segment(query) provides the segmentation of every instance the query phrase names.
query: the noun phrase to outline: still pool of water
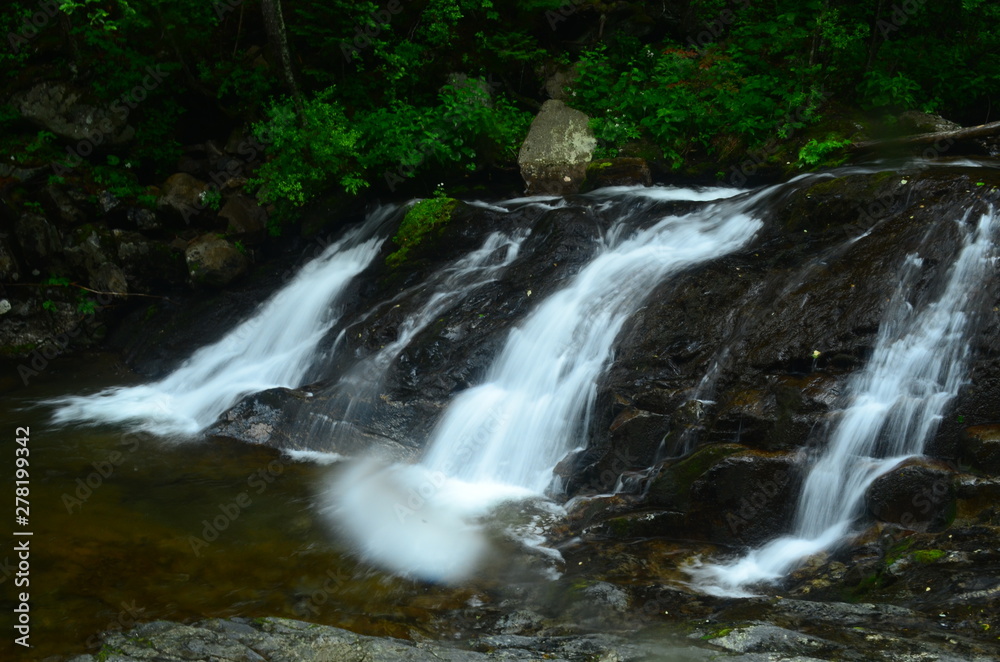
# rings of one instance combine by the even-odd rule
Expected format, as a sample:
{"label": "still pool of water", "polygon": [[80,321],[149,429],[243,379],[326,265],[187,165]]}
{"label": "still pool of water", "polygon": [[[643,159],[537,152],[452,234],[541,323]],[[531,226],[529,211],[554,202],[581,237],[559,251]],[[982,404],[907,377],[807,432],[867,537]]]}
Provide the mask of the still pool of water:
{"label": "still pool of water", "polygon": [[94,650],[97,633],[155,619],[186,621],[222,616],[282,616],[336,625],[366,634],[410,637],[421,634],[437,637],[459,634],[435,616],[489,599],[476,588],[437,587],[386,575],[351,557],[318,515],[313,500],[331,469],[318,464],[296,461],[271,449],[208,439],[165,440],[108,427],[58,427],[51,423],[49,410],[36,404],[48,398],[137,381],[110,356],[95,354],[55,361],[25,388],[17,377],[16,365],[5,364],[0,382],[0,423],[4,438],[0,469],[11,494],[14,487],[16,427],[30,427],[30,525],[11,530],[30,530],[30,588],[15,588],[13,537],[0,554],[3,610],[10,615],[19,591],[30,591],[32,651],[26,656],[4,636],[3,650],[14,650],[15,659],[42,659]]}

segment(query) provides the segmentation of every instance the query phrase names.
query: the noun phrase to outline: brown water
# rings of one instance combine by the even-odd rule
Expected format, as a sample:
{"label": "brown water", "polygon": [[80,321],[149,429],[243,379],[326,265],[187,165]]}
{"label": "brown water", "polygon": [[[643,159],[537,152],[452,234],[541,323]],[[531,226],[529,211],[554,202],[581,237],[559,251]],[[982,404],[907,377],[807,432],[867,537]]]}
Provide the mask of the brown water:
{"label": "brown water", "polygon": [[[137,381],[109,356],[91,355],[54,362],[27,387],[21,385],[15,369],[5,365],[0,382],[0,424],[4,437],[0,469],[8,494],[8,517],[13,518],[15,428],[30,427],[30,525],[11,530],[30,530],[30,588],[15,588],[13,574],[1,573],[4,614],[11,615],[19,591],[30,591],[30,651],[14,645],[5,632],[2,659],[42,660],[50,656],[71,656],[98,647],[97,633],[155,619],[186,621],[219,616],[283,616],[336,625],[366,634],[439,637],[457,634],[436,615],[491,599],[479,589],[436,587],[388,576],[350,557],[317,515],[312,500],[331,468],[292,460],[268,448],[201,439],[170,442],[111,428],[57,427],[50,423],[47,409],[36,405],[41,399]],[[11,536],[0,559],[17,564]]]}

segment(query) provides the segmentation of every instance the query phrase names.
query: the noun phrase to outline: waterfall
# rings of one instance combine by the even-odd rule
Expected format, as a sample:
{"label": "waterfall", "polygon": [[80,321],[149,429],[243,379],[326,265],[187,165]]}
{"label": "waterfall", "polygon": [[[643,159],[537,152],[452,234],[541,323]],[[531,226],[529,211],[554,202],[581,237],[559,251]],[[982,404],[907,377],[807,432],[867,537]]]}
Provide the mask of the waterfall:
{"label": "waterfall", "polygon": [[[597,256],[561,290],[542,301],[518,328],[513,329],[482,384],[464,391],[450,403],[431,440],[423,464],[428,470],[475,484],[503,484],[542,493],[548,484],[555,464],[570,450],[582,444],[601,373],[611,359],[614,342],[625,320],[638,308],[651,289],[669,275],[737,250],[751,239],[761,224],[746,213],[750,199],[710,203],[684,216],[668,216],[626,238],[622,238],[639,222],[636,212],[626,213],[612,225]],[[639,192],[626,189],[603,193],[626,203],[636,197],[679,200],[703,199],[713,193],[658,188]]]}
{"label": "waterfall", "polygon": [[[459,581],[475,569],[490,546],[476,520],[500,501],[541,496],[550,482],[554,465],[571,449],[582,445],[601,374],[611,360],[614,342],[623,324],[655,286],[670,275],[732,252],[747,244],[762,225],[747,212],[758,196],[746,196],[738,201],[718,200],[740,192],[721,188],[698,191],[668,188],[645,189],[621,188],[589,196],[604,213],[617,217],[605,234],[597,255],[561,290],[540,301],[520,326],[512,330],[482,383],[461,393],[447,406],[420,465],[381,465],[371,460],[347,466],[327,488],[321,500],[333,525],[361,556],[398,573],[435,581]],[[668,215],[649,225],[650,211],[658,202],[714,200],[683,216]]]}
{"label": "waterfall", "polygon": [[131,424],[160,435],[190,435],[199,432],[245,395],[271,388],[299,386],[309,368],[318,343],[336,322],[338,315],[332,312],[348,284],[375,259],[384,240],[375,234],[399,208],[385,205],[372,213],[362,225],[348,232],[300,270],[288,284],[277,292],[252,315],[215,343],[198,350],[175,371],[160,381],[136,386],[111,388],[90,396],[72,396],[53,401],[55,422],[92,421]]}
{"label": "waterfall", "polygon": [[945,275],[936,297],[920,306],[909,300],[921,273],[922,258],[909,254],[903,263],[900,280],[881,324],[870,363],[848,381],[847,403],[833,427],[825,451],[808,473],[798,502],[793,534],[773,541],[733,562],[692,566],[691,571],[698,586],[710,593],[738,596],[751,594],[744,588],[757,582],[779,579],[808,556],[836,544],[848,534],[855,518],[862,512],[866,490],[878,476],[893,468],[904,458],[922,454],[926,442],[933,436],[946,408],[964,383],[970,350],[969,335],[982,304],[980,284],[989,276],[996,221],[993,209],[973,223],[968,212],[959,224],[963,243],[954,262]]}
{"label": "waterfall", "polygon": [[481,247],[431,275],[426,282],[406,290],[385,305],[400,305],[395,302],[412,295],[418,289],[430,294],[420,308],[408,316],[398,327],[396,339],[386,345],[373,355],[365,358],[340,379],[339,386],[349,399],[345,412],[336,420],[324,413],[316,413],[309,432],[309,439],[321,439],[330,435],[351,434],[355,425],[366,422],[366,415],[370,413],[364,406],[371,404],[394,361],[418,334],[447,310],[456,305],[482,286],[493,280],[517,258],[521,244],[528,235],[528,231],[518,231],[508,234],[496,232],[488,236]]}

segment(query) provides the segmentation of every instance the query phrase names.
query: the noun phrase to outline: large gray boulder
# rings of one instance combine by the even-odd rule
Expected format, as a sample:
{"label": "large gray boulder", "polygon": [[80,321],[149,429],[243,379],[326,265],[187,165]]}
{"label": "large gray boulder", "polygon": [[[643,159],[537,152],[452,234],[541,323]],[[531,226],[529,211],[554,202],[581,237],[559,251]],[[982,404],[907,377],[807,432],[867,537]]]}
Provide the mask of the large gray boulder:
{"label": "large gray boulder", "polygon": [[589,125],[589,116],[567,106],[561,101],[552,99],[545,102],[532,124],[520,151],[518,162],[529,193],[563,195],[577,192],[586,177],[587,165],[591,161],[596,142]]}
{"label": "large gray boulder", "polygon": [[127,124],[127,110],[124,105],[101,106],[87,101],[85,92],[62,82],[42,82],[12,98],[13,105],[19,110],[22,116],[58,136],[73,141],[87,141],[96,146],[105,143],[116,144],[126,142],[134,135],[134,129]]}

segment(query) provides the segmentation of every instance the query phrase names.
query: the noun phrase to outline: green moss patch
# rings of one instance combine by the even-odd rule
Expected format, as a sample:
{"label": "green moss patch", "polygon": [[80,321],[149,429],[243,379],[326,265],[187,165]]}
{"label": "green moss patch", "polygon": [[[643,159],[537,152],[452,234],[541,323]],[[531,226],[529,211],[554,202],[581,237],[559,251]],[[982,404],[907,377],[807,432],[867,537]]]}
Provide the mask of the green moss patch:
{"label": "green moss patch", "polygon": [[945,551],[938,549],[931,549],[927,550],[918,550],[913,552],[912,555],[914,560],[920,563],[933,563],[946,555]]}
{"label": "green moss patch", "polygon": [[432,198],[419,201],[409,210],[400,225],[393,241],[399,248],[385,259],[388,267],[396,267],[404,263],[408,258],[409,251],[424,241],[427,236],[433,232],[440,232],[448,223],[458,205],[458,201],[451,198]]}

